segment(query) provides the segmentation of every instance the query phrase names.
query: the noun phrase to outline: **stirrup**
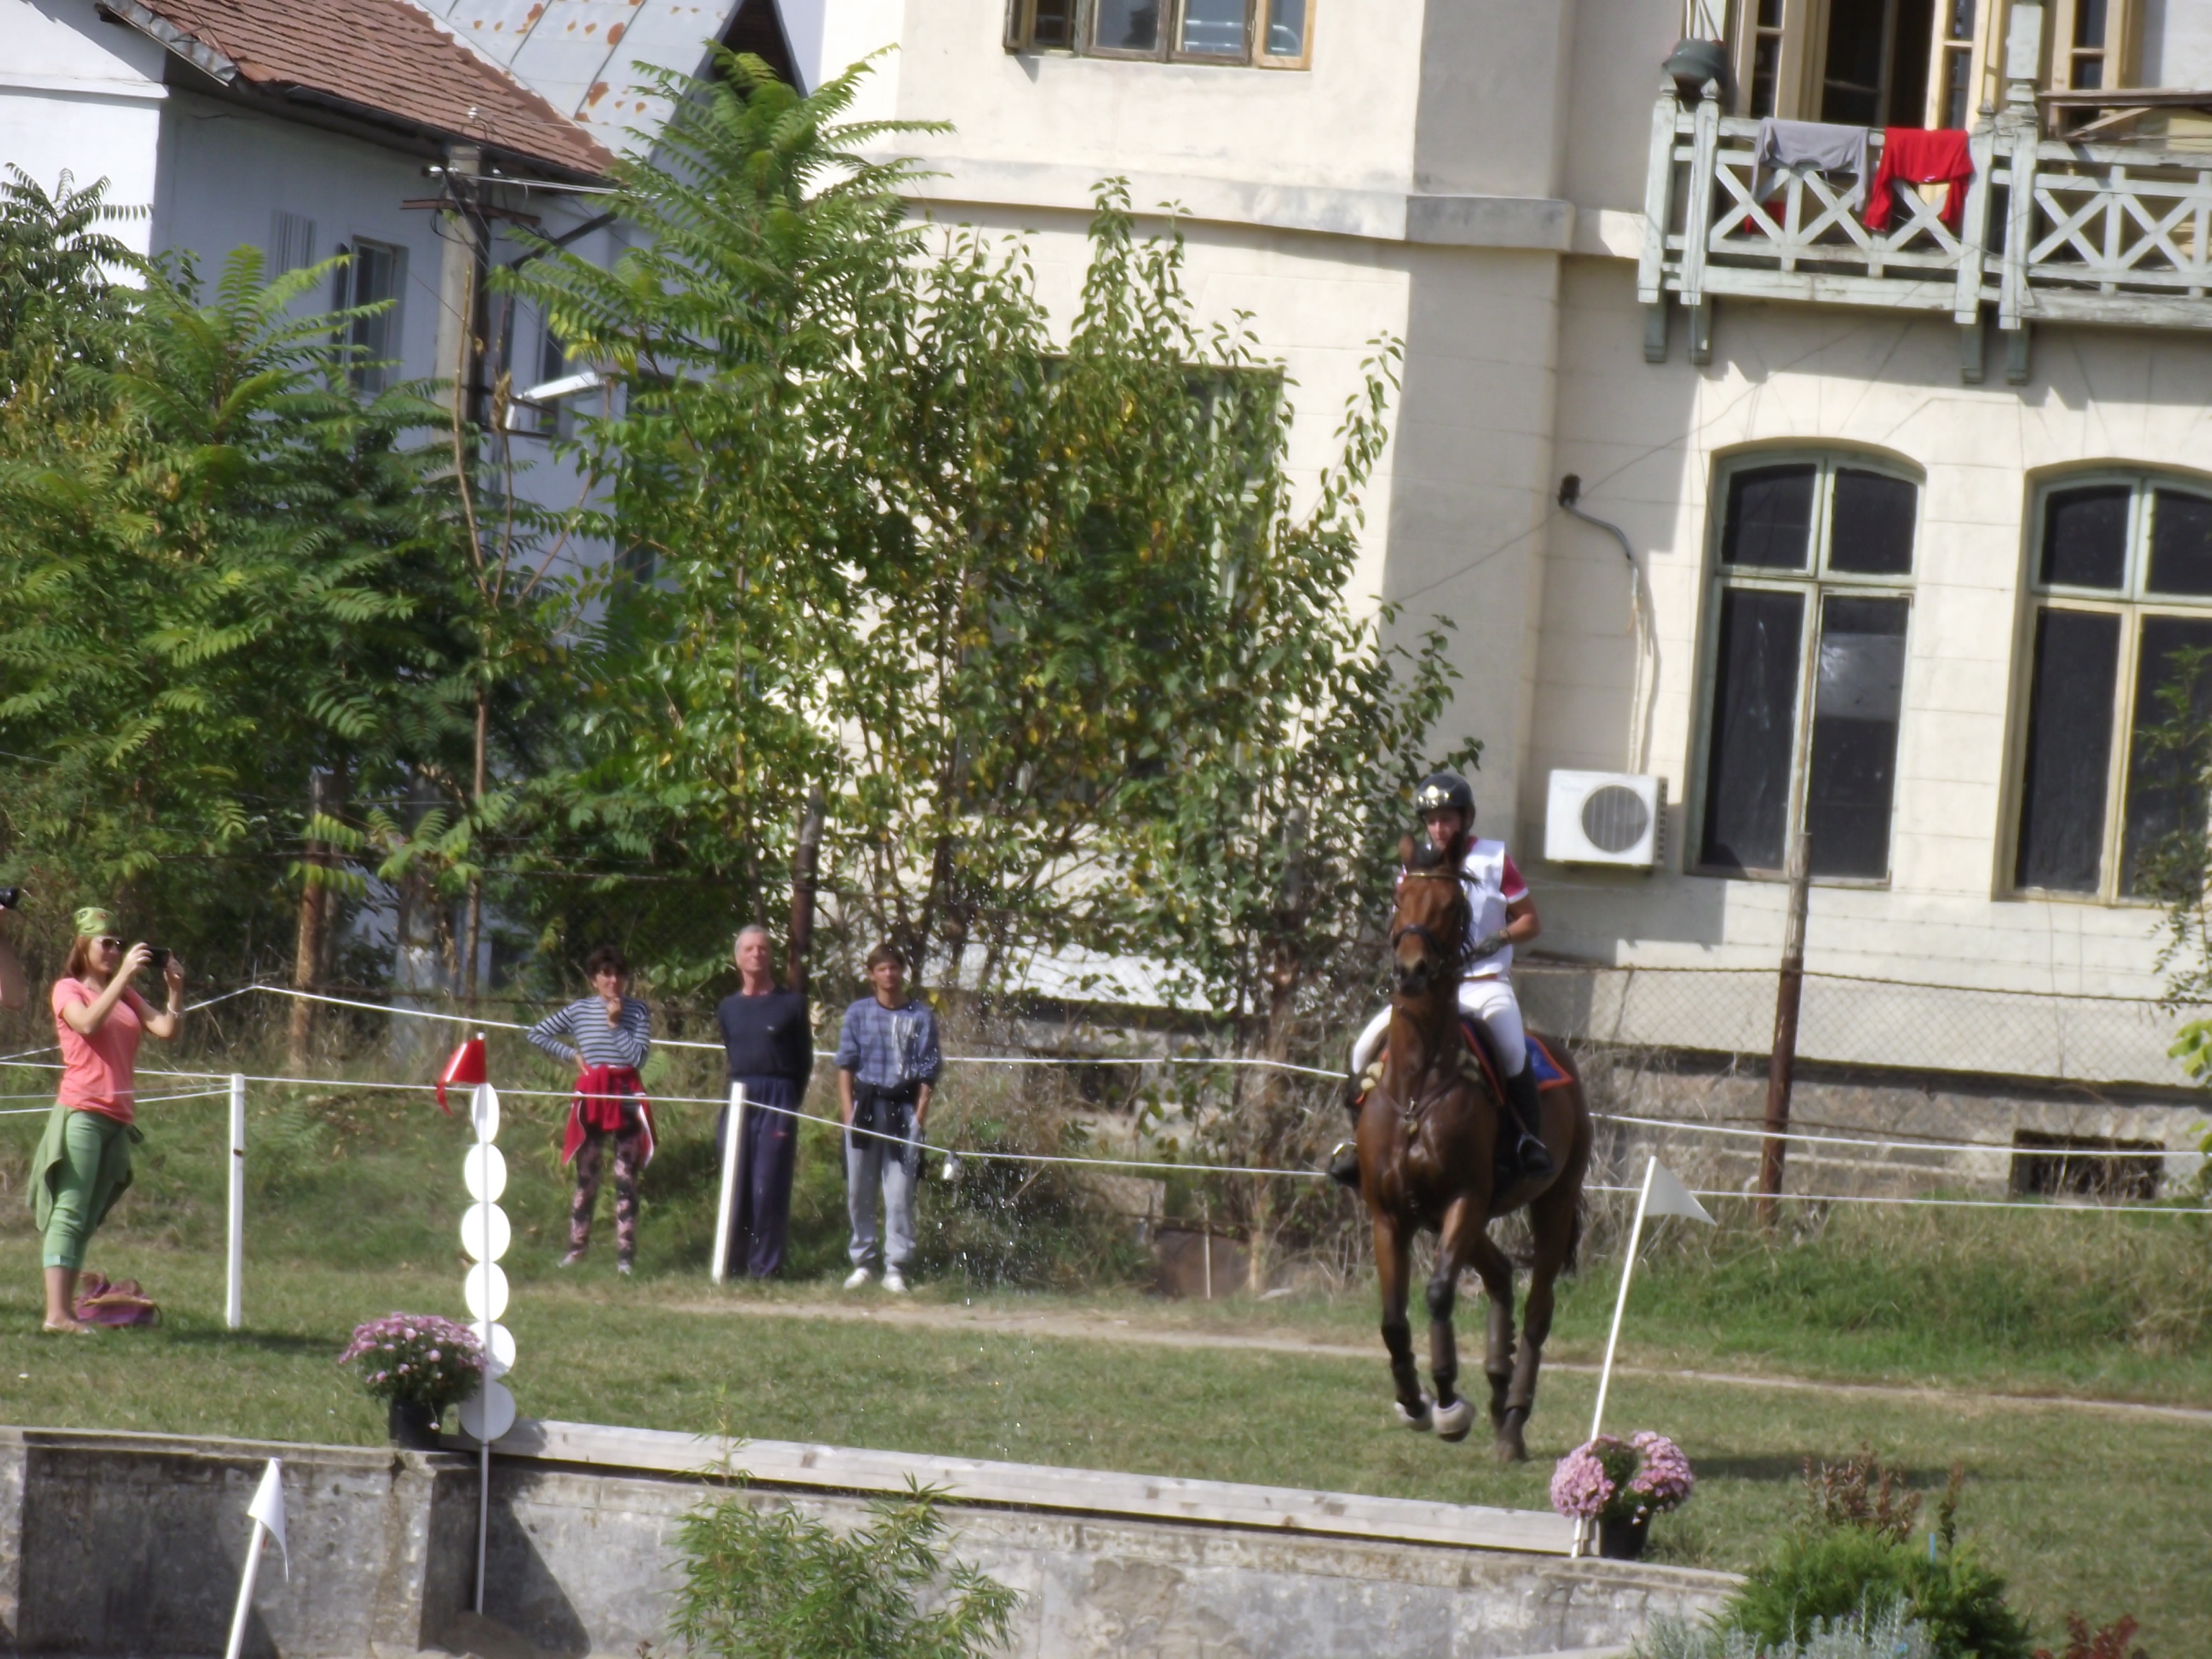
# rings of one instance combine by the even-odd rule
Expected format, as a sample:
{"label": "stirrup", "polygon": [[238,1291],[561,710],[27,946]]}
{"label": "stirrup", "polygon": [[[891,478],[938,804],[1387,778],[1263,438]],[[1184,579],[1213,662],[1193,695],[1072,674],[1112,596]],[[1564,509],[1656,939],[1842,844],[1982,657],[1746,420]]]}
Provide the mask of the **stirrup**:
{"label": "stirrup", "polygon": [[1356,1145],[1349,1140],[1339,1143],[1332,1151],[1327,1172],[1333,1182],[1357,1191],[1360,1184],[1360,1173]]}
{"label": "stirrup", "polygon": [[1524,1177],[1539,1178],[1554,1174],[1558,1166],[1548,1148],[1540,1137],[1523,1128],[1516,1146],[1515,1158]]}

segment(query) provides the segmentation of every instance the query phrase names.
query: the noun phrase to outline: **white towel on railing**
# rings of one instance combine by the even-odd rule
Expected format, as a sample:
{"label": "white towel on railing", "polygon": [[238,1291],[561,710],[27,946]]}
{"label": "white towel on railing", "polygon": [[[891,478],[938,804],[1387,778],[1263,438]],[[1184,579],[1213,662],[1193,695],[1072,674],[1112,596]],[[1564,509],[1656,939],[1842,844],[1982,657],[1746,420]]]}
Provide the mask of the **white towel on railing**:
{"label": "white towel on railing", "polygon": [[1753,185],[1754,199],[1762,195],[1760,173],[1769,171],[1807,169],[1852,173],[1863,184],[1869,178],[1868,158],[1869,128],[1765,118],[1761,120],[1755,152]]}

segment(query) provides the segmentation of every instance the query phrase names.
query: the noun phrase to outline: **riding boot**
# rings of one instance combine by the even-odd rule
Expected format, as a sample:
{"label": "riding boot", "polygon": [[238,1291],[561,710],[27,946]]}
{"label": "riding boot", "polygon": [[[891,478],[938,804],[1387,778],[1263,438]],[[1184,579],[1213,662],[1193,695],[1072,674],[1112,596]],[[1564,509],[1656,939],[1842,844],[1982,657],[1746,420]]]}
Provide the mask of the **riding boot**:
{"label": "riding boot", "polygon": [[[1356,1144],[1348,1140],[1338,1145],[1333,1151],[1327,1171],[1331,1180],[1356,1191],[1360,1185],[1360,1175]],[[1344,1103],[1356,1127],[1363,1098],[1358,1073],[1348,1073],[1345,1085]]]}
{"label": "riding boot", "polygon": [[1540,1135],[1540,1107],[1534,1066],[1526,1065],[1517,1073],[1504,1079],[1505,1092],[1517,1122],[1518,1135],[1515,1158],[1524,1177],[1541,1178],[1553,1174],[1557,1164]]}

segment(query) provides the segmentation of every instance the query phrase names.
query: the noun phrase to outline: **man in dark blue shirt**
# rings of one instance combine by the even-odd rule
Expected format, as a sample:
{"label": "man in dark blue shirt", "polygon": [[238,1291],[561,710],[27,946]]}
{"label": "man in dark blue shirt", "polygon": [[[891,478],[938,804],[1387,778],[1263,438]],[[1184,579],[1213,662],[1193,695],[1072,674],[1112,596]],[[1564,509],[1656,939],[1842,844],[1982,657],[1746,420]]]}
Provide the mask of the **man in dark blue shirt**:
{"label": "man in dark blue shirt", "polygon": [[[743,1089],[746,1105],[728,1261],[756,1279],[772,1276],[781,1265],[786,1242],[797,1143],[797,1118],[813,1063],[810,1014],[804,994],[778,989],[771,973],[771,946],[765,928],[750,924],[735,939],[734,960],[741,976],[741,990],[722,1001],[718,1011],[732,1084]],[[717,1146],[726,1146],[723,1124],[717,1123]]]}
{"label": "man in dark blue shirt", "polygon": [[921,1139],[941,1060],[933,1014],[904,990],[907,963],[896,947],[884,943],[871,953],[866,964],[875,994],[852,1003],[844,1014],[836,1054],[846,1145],[852,1271],[845,1288],[861,1288],[870,1278],[868,1261],[877,1249],[876,1189],[879,1181],[884,1203],[883,1286],[894,1293],[906,1290],[904,1273],[915,1248],[914,1200],[921,1159]]}

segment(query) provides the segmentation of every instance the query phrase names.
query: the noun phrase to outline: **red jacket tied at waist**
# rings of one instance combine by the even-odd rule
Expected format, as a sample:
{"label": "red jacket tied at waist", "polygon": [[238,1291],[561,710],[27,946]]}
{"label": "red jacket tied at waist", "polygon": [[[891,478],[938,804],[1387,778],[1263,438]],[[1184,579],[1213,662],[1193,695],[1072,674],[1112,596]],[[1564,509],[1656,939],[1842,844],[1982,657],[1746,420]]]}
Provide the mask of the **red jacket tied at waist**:
{"label": "red jacket tied at waist", "polygon": [[1892,127],[1886,129],[1880,161],[1867,192],[1863,220],[1868,228],[1879,231],[1888,228],[1894,210],[1894,185],[1899,183],[1947,184],[1949,187],[1939,216],[1945,227],[1956,232],[1961,222],[1966,187],[1973,174],[1968,132],[1954,130],[1928,130]]}
{"label": "red jacket tied at waist", "polygon": [[579,1076],[572,1099],[562,1147],[562,1164],[570,1163],[585,1144],[587,1131],[622,1133],[630,1128],[629,1114],[635,1109],[637,1129],[644,1135],[645,1146],[641,1165],[650,1161],[654,1146],[649,1103],[636,1069],[624,1066],[602,1066],[587,1069]]}

